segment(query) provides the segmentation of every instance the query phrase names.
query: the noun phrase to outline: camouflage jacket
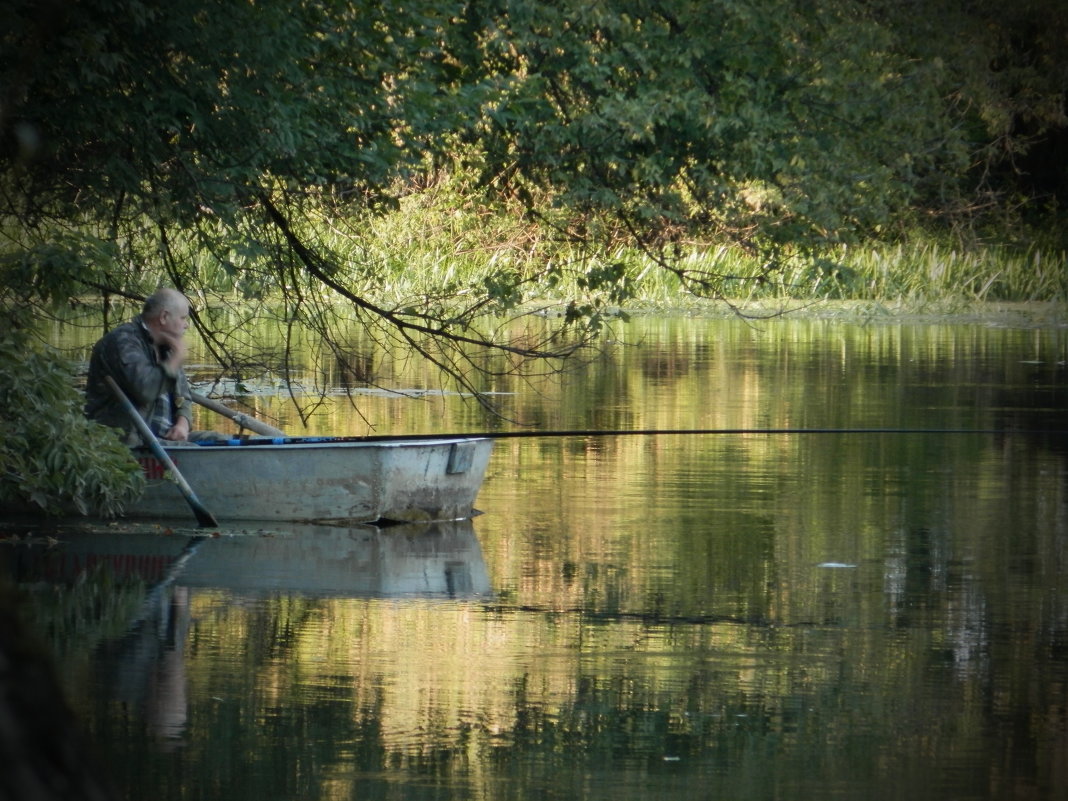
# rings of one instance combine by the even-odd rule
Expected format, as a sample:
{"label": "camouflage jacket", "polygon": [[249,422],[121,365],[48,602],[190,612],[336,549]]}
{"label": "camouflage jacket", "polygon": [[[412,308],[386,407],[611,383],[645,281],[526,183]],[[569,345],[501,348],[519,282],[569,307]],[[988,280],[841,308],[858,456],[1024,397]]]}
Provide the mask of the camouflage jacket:
{"label": "camouflage jacket", "polygon": [[[140,316],[111,330],[96,343],[92,351],[86,388],[85,414],[88,418],[125,431],[127,444],[133,446],[141,444],[141,438],[126,412],[105,381],[105,376],[110,375],[123,390],[158,436],[166,432],[154,430],[153,421],[160,418],[160,413],[176,421],[181,415],[191,420],[191,391],[183,370],[172,373],[159,362],[156,348]],[[169,408],[161,410],[156,407],[162,402],[169,403]]]}

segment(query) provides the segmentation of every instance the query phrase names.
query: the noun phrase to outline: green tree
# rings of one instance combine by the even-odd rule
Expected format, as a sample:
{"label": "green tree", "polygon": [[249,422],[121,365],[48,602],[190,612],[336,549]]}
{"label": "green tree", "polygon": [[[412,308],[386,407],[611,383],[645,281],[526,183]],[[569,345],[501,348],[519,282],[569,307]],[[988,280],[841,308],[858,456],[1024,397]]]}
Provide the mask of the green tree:
{"label": "green tree", "polygon": [[[534,183],[570,215],[609,213],[638,241],[654,247],[692,236],[733,240],[761,253],[797,252],[876,230],[913,199],[918,187],[933,177],[958,174],[965,163],[926,64],[909,63],[892,50],[890,33],[849,3],[763,0],[759,2],[588,3],[560,9],[525,3],[494,28],[499,61],[513,54],[505,94],[484,120],[485,167],[501,172],[512,169],[516,183]],[[693,286],[716,292],[715,276],[693,276]]]}
{"label": "green tree", "polygon": [[989,0],[961,3],[956,0],[865,0],[864,4],[873,19],[893,36],[893,49],[913,61],[930,65],[933,89],[943,98],[947,116],[960,133],[960,146],[966,147],[970,166],[959,185],[931,187],[922,201],[946,218],[969,224],[991,218],[1000,223],[1012,222],[1013,212],[1022,205],[1025,219],[1049,225],[1048,210],[1062,206],[1068,186],[1068,20],[1062,0],[1023,0],[1010,4]]}
{"label": "green tree", "polygon": [[[298,275],[346,296],[348,274],[303,224],[311,210],[329,206],[349,214],[390,207],[415,176],[441,165],[479,170],[487,194],[519,196],[543,219],[599,245],[622,232],[652,248],[686,235],[727,236],[760,250],[819,244],[875,227],[913,196],[918,183],[962,166],[926,64],[912,65],[895,53],[886,31],[846,2],[543,2],[283,3],[156,3],[143,0],[88,0],[74,4],[17,2],[4,43],[4,217],[16,229],[22,265],[39,281],[34,288],[56,298],[95,286],[121,293],[137,287],[133,266],[160,260],[177,284],[194,285],[198,277],[190,265],[166,265],[174,239],[194,233],[219,253],[235,242],[256,242],[273,274],[248,282],[275,289]],[[57,243],[56,226],[77,232]],[[41,280],[44,264],[57,268],[47,282]]]}

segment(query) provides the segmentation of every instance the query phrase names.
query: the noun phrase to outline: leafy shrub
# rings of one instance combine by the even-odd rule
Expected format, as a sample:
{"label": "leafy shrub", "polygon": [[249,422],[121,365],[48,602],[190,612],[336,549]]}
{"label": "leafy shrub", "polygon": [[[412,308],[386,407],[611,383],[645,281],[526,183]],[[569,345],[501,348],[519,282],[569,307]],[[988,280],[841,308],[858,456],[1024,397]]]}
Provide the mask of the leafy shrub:
{"label": "leafy shrub", "polygon": [[144,478],[131,454],[111,430],[85,419],[82,412],[83,398],[74,385],[70,369],[57,354],[34,346],[27,332],[17,329],[0,334],[0,448],[0,505],[11,508],[22,504],[56,514],[73,507],[83,514],[115,515],[144,488]]}

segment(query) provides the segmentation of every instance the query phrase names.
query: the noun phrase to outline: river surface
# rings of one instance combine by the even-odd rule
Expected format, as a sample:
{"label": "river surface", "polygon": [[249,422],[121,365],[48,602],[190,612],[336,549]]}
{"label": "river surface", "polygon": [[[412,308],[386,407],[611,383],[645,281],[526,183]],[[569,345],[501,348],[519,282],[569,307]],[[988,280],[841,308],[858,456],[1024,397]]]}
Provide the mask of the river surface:
{"label": "river surface", "polygon": [[[647,436],[568,436],[498,440],[472,522],[390,528],[240,527],[201,539],[192,528],[122,524],[55,531],[55,542],[0,543],[0,567],[16,577],[36,601],[35,619],[57,655],[62,680],[116,796],[129,799],[295,800],[714,799],[800,801],[819,799],[1065,799],[1068,790],[1068,328],[992,324],[862,324],[817,319],[764,321],[638,318],[594,360],[560,379],[508,384],[498,395],[510,424],[443,393],[356,393],[358,411],[339,396],[311,415],[310,428],[340,433],[485,430],[744,429],[755,433]],[[272,420],[293,427],[280,398]],[[761,433],[759,429],[804,429],[811,433]]]}

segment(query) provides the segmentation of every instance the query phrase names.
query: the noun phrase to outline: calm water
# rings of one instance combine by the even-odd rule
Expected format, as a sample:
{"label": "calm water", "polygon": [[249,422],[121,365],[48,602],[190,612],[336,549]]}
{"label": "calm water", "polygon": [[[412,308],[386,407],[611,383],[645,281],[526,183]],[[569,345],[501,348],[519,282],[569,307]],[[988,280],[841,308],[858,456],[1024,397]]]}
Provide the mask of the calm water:
{"label": "calm water", "polygon": [[[778,799],[1068,799],[1068,435],[1068,327],[1021,329],[988,325],[856,326],[827,321],[744,322],[639,319],[603,356],[558,382],[501,385],[502,405],[511,417],[540,429],[814,428],[971,429],[997,433],[774,434],[499,439],[474,521],[431,527],[239,530],[201,540],[190,530],[126,526],[59,533],[59,545],[0,547],[0,563],[33,590],[36,619],[58,654],[64,681],[120,796],[135,799]],[[356,412],[339,400],[312,415],[312,430],[471,431],[510,427],[447,395],[409,399],[367,393]],[[273,419],[295,426],[280,404]]]}

